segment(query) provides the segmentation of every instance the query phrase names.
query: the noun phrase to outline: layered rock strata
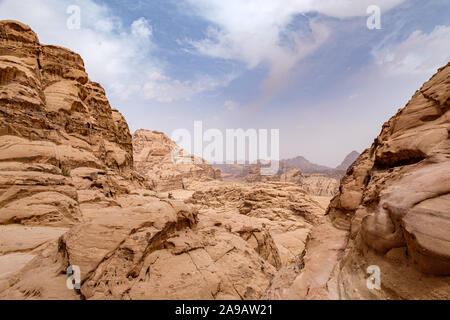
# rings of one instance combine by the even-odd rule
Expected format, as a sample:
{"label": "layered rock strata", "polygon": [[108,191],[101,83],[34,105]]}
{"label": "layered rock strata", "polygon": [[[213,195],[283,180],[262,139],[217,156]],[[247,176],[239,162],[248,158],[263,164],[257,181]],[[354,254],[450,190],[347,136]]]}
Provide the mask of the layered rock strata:
{"label": "layered rock strata", "polygon": [[[380,135],[376,138],[372,146],[359,157],[342,180],[339,193],[332,201],[328,212],[337,228],[349,230],[349,242],[345,256],[338,266],[332,282],[336,289],[336,298],[427,299],[448,299],[450,295],[450,107],[450,63],[440,70],[414,94],[410,102],[384,125]],[[367,290],[362,279],[367,278],[366,270],[369,265],[378,265],[381,270],[381,290]]]}
{"label": "layered rock strata", "polygon": [[187,154],[162,132],[145,130],[138,130],[133,135],[134,159],[134,169],[151,181],[155,190],[160,191],[164,191],[180,189],[185,189],[193,182],[217,180],[221,180],[221,174],[220,170],[214,168],[203,159]]}
{"label": "layered rock strata", "polygon": [[[81,57],[67,49],[40,44],[36,35],[27,25],[14,21],[0,21],[0,299],[259,299],[264,296],[278,270],[301,250],[306,232],[314,222],[316,215],[324,215],[324,207],[298,190],[284,191],[277,187],[265,188],[252,195],[253,188],[237,191],[245,200],[241,211],[230,212],[230,217],[223,218],[221,208],[203,207],[201,197],[190,199],[189,190],[186,199],[176,199],[173,194],[165,194],[150,189],[167,181],[158,176],[151,182],[135,171],[132,138],[125,121],[118,111],[111,108],[100,85],[89,81]],[[219,174],[204,162],[177,174],[184,179],[212,180]],[[168,144],[156,142],[150,149],[145,160],[161,164],[172,148]],[[68,267],[81,272],[79,286],[73,290],[68,287]],[[289,233],[272,236],[277,224]],[[173,170],[160,165],[161,172]],[[162,140],[162,134],[150,133]]]}

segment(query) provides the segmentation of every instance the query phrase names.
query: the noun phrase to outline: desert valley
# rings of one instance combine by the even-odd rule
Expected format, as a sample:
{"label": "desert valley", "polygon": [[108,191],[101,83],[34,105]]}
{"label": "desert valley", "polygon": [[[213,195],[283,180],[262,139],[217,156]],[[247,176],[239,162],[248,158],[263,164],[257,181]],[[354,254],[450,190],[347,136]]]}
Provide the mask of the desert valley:
{"label": "desert valley", "polygon": [[[36,33],[27,24],[5,19],[0,24],[0,299],[56,299],[73,300],[96,299],[132,300],[151,299],[227,300],[382,299],[450,299],[450,63],[437,70],[435,75],[414,93],[409,103],[383,125],[380,133],[361,155],[352,149],[337,169],[316,165],[301,157],[281,161],[277,175],[261,175],[261,164],[211,164],[193,155],[189,163],[175,164],[172,155],[177,146],[167,134],[147,128],[131,133],[127,121],[118,110],[111,107],[101,84],[90,81],[81,55],[61,47],[41,44]],[[375,290],[367,285],[370,266],[377,266],[381,273],[381,286]],[[72,291],[67,288],[70,266],[78,266]]]}

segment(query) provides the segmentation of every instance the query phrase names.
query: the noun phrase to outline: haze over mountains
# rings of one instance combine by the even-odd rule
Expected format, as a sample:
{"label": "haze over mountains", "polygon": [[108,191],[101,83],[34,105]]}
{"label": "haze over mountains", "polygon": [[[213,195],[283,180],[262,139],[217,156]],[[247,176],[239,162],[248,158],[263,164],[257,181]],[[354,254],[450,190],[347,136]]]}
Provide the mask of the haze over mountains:
{"label": "haze over mountains", "polygon": [[360,155],[361,154],[356,151],[352,151],[349,155],[347,155],[343,162],[338,166],[337,165],[336,170],[340,170],[345,171],[353,164]]}
{"label": "haze over mountains", "polygon": [[326,166],[318,165],[309,161],[305,158],[301,156],[290,159],[280,161],[283,165],[290,168],[296,168],[300,169],[304,173],[310,174],[313,173],[319,173],[327,175],[335,175],[340,173],[338,172],[346,171],[360,155],[357,151],[353,151],[347,155],[341,164],[335,168],[331,168]]}
{"label": "haze over mountains", "polygon": [[[300,156],[291,159],[281,160],[279,166],[281,172],[294,168],[298,169],[305,174],[321,174],[330,177],[339,179],[358,157],[360,155],[357,151],[353,151],[347,155],[343,161],[338,167],[334,168],[316,164],[311,162],[304,157]],[[246,176],[254,165],[245,164],[213,164],[213,167],[221,170],[224,177],[237,178]]]}

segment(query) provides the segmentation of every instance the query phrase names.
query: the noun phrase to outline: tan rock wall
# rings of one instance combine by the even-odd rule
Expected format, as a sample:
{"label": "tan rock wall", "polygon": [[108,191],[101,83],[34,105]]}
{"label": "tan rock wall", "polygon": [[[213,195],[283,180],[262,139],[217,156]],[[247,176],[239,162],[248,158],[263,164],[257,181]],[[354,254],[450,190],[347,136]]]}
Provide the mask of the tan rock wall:
{"label": "tan rock wall", "polygon": [[[450,141],[450,64],[444,67],[415,93],[410,102],[386,123],[371,148],[365,151],[353,165],[341,182],[340,192],[332,201],[328,211],[336,227],[350,230],[350,240],[346,255],[336,270],[336,280],[340,298],[401,298],[448,299],[450,291]],[[366,277],[365,270],[369,264],[381,265],[383,290],[369,292],[357,282]],[[431,290],[431,283],[439,286],[442,290]],[[359,266],[355,275],[355,265]]]}

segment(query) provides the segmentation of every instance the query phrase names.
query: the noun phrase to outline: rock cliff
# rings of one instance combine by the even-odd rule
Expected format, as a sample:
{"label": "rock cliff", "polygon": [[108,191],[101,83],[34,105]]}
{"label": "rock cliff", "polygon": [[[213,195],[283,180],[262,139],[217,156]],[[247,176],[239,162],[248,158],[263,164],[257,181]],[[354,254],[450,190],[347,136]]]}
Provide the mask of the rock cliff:
{"label": "rock cliff", "polygon": [[[358,157],[342,179],[339,191],[328,208],[329,196],[336,191],[337,181],[320,175],[304,174],[296,168],[285,168],[273,177],[262,177],[258,167],[248,167],[247,183],[220,181],[220,173],[202,160],[190,155],[184,157],[185,163],[174,163],[173,155],[183,155],[172,140],[160,132],[140,130],[131,136],[126,121],[119,112],[111,107],[100,85],[89,80],[81,57],[68,49],[40,44],[37,35],[27,26],[17,21],[0,21],[0,299],[392,299],[450,299],[450,64],[444,67],[417,91],[409,103],[387,122],[371,147]],[[366,284],[368,266],[377,266],[381,272],[381,290],[370,290]],[[67,287],[69,265],[79,267],[81,280],[76,291]]]}
{"label": "rock cliff", "polygon": [[193,182],[200,181],[221,180],[221,171],[214,168],[203,159],[189,155],[185,155],[183,151],[170,139],[163,132],[144,130],[138,130],[133,135],[134,159],[134,169],[151,181],[155,190],[160,191],[164,191],[187,188]]}
{"label": "rock cliff", "polygon": [[[307,235],[317,219],[324,218],[325,207],[302,191],[285,185],[237,188],[230,193],[240,196],[228,198],[229,193],[217,197],[214,192],[204,189],[205,180],[217,179],[219,173],[202,161],[176,166],[167,160],[176,145],[161,133],[138,131],[133,141],[126,122],[117,110],[112,109],[100,85],[89,80],[80,56],[67,49],[40,44],[36,34],[27,25],[14,21],[0,21],[0,299],[258,299],[264,296],[278,270],[289,264],[302,249]],[[74,290],[67,287],[69,266],[80,267],[80,286]],[[156,192],[160,189],[182,188],[188,182],[200,192],[193,197],[194,191],[185,190],[182,197]],[[144,172],[151,180],[136,172],[135,168]],[[213,203],[204,205],[202,199],[211,199]],[[216,180],[209,183],[221,184]],[[213,205],[222,201],[223,205]]]}
{"label": "rock cliff", "polygon": [[337,194],[339,186],[338,180],[321,174],[303,174],[299,169],[295,168],[290,169],[288,168],[281,168],[277,175],[269,175],[267,176],[261,175],[261,170],[260,166],[255,166],[250,169],[249,174],[243,179],[248,183],[254,183],[276,181],[296,184],[309,194],[314,196],[333,197]]}
{"label": "rock cliff", "polygon": [[[450,295],[450,121],[450,63],[440,70],[414,94],[410,102],[385,124],[370,149],[366,150],[355,162],[342,180],[339,193],[332,201],[328,211],[336,227],[350,232],[346,254],[336,269],[335,276],[330,284],[336,286],[336,298],[353,298],[420,299],[448,299]],[[381,271],[381,290],[367,290],[364,279],[368,277],[366,270],[369,265],[378,265]]]}
{"label": "rock cliff", "polygon": [[143,180],[133,170],[132,139],[126,122],[118,111],[111,108],[100,85],[89,80],[80,56],[66,49],[54,46],[41,45],[36,35],[28,26],[12,21],[1,21],[0,26],[0,187],[1,195],[0,223],[48,224],[55,226],[69,225],[81,220],[78,201],[90,193],[106,199],[129,192],[131,185],[140,186]]}

